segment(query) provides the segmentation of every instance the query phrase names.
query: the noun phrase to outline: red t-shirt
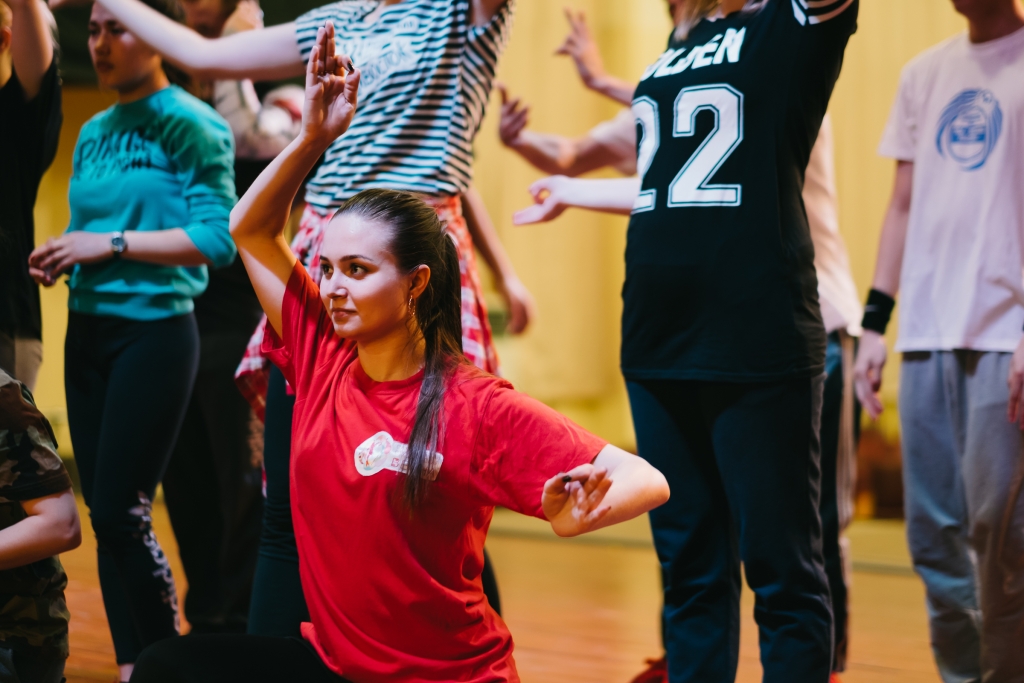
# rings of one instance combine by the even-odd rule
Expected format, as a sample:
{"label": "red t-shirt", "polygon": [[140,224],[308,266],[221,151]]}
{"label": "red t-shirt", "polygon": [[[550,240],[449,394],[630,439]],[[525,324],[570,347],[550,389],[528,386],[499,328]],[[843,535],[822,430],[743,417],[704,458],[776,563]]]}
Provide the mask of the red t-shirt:
{"label": "red t-shirt", "polygon": [[399,501],[405,477],[399,474],[421,386],[422,372],[404,381],[377,382],[368,377],[359,362],[355,344],[337,337],[316,285],[298,263],[287,285],[283,306],[283,337],[269,333],[263,348],[296,390],[291,453],[291,500],[302,583],[312,620],[302,630],[331,670],[357,683],[412,681],[468,681],[479,683],[518,681],[509,630],[484,599],[481,582],[484,539],[496,505],[544,519],[540,501],[545,480],[594,459],[606,443],[544,405],[514,390],[509,383],[466,364],[459,368],[445,396],[445,433],[438,449],[442,462],[424,503],[411,515]]}

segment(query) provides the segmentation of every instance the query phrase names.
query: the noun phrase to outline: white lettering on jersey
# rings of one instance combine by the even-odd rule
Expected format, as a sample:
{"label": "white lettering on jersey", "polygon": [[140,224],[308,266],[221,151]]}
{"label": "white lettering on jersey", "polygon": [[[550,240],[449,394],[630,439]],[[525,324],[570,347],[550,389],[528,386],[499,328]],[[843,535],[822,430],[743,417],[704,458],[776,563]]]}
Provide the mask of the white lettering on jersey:
{"label": "white lettering on jersey", "polygon": [[746,27],[737,30],[729,27],[724,35],[718,33],[706,44],[695,47],[686,55],[686,48],[669,49],[643,73],[642,80],[652,77],[658,78],[679,74],[688,68],[697,69],[713,65],[722,65],[726,60],[730,63],[737,63],[740,59],[742,48],[746,33]]}
{"label": "white lettering on jersey", "polygon": [[[365,441],[356,449],[354,455],[355,467],[358,473],[367,477],[372,476],[386,469],[394,472],[407,473],[408,465],[408,446],[394,440],[390,434],[382,431],[376,434]],[[436,453],[432,469],[427,474],[427,479],[432,481],[437,478],[444,459],[442,453]]]}

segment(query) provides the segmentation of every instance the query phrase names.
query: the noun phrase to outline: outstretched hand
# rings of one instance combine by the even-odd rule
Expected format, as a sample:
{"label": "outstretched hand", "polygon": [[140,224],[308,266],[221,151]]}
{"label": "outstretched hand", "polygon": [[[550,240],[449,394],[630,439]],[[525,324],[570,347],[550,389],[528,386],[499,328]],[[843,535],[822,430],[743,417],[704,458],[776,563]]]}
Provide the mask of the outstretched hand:
{"label": "outstretched hand", "polygon": [[525,225],[552,221],[558,217],[572,204],[569,195],[574,179],[563,176],[553,176],[539,180],[532,184],[529,191],[534,201],[534,205],[516,212],[513,217],[513,224],[518,225]]}
{"label": "outstretched hand", "polygon": [[302,135],[328,144],[347,132],[356,111],[360,73],[348,57],[335,55],[335,31],[333,22],[328,21],[325,27],[319,29],[316,42],[311,52],[307,67]]}
{"label": "outstretched hand", "polygon": [[600,527],[599,523],[611,510],[611,506],[604,503],[605,497],[612,485],[606,469],[596,467],[592,464],[586,464],[575,468],[567,473],[560,473],[546,482],[542,497],[542,508],[554,531],[560,536],[567,537],[579,535]]}

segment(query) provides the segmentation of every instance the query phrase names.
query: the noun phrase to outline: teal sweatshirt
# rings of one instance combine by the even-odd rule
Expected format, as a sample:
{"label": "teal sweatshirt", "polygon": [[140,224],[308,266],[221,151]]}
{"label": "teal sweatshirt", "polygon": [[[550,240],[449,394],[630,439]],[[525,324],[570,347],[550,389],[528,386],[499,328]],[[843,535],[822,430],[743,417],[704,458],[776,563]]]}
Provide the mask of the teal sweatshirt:
{"label": "teal sweatshirt", "polygon": [[[230,265],[237,253],[229,232],[229,213],[235,202],[233,137],[229,126],[211,107],[174,85],[127,105],[117,104],[93,117],[83,126],[75,150],[69,192],[71,219],[68,231],[110,232],[153,231],[182,228],[215,268]],[[192,312],[194,298],[205,290],[208,280],[207,267],[168,267],[115,257],[98,263],[75,266],[70,278],[69,308],[77,312],[149,321]]]}

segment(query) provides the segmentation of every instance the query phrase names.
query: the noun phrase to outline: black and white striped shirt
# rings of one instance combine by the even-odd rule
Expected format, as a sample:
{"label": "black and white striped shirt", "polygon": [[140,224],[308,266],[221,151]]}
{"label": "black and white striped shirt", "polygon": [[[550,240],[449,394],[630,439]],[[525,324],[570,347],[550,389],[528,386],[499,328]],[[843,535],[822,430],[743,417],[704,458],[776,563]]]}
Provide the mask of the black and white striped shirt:
{"label": "black and white striped shirt", "polygon": [[328,213],[363,189],[383,187],[435,195],[454,195],[466,190],[471,180],[472,144],[482,120],[494,81],[497,62],[507,44],[515,0],[509,0],[488,24],[478,27],[472,25],[470,0],[408,0],[385,8],[374,23],[367,24],[362,20],[380,5],[378,0],[341,0],[302,15],[296,21],[297,42],[304,60],[308,58],[320,26],[333,19],[338,53],[349,55],[362,73],[357,113],[348,132],[329,147],[322,165],[307,186],[306,201],[319,213]]}

